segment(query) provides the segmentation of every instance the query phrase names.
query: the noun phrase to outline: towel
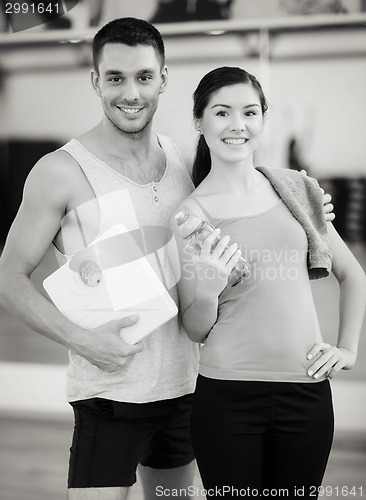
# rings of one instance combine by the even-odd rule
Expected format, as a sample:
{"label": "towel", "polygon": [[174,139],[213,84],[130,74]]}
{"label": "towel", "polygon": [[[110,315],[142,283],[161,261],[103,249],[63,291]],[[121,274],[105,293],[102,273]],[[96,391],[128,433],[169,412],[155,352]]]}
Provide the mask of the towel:
{"label": "towel", "polygon": [[316,180],[297,171],[280,168],[272,169],[264,167],[256,167],[269,181],[282,200],[293,215],[303,228],[307,236],[308,242],[308,271],[310,279],[317,279],[329,276],[331,269],[331,263],[332,255],[329,248],[327,226],[323,209],[323,194]]}

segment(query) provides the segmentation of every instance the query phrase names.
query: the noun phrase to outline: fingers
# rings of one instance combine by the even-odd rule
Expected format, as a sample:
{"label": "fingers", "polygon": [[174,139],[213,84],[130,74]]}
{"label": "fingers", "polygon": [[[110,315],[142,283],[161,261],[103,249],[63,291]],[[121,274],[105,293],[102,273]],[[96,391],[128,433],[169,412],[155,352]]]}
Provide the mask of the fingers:
{"label": "fingers", "polygon": [[113,321],[115,327],[118,331],[122,328],[128,327],[134,324],[138,321],[139,317],[137,314],[132,315],[128,316],[127,316],[117,320]]}
{"label": "fingers", "polygon": [[318,343],[314,345],[307,355],[307,359],[310,360],[314,358],[321,352],[325,352],[331,347],[330,344],[327,344],[323,342],[322,343]]}
{"label": "fingers", "polygon": [[325,205],[331,202],[332,198],[330,194],[326,193],[325,195],[324,189],[320,188],[323,195],[323,204]]}
{"label": "fingers", "polygon": [[325,216],[326,221],[330,222],[334,220],[335,218],[335,214],[333,213],[334,207],[332,203],[331,202],[332,198],[330,194],[326,193],[326,195],[324,191],[321,187],[321,191],[323,195],[323,203],[324,207],[323,208]]}
{"label": "fingers", "polygon": [[334,220],[335,219],[335,215],[332,211],[331,213],[326,213],[325,216],[326,221],[330,222]]}
{"label": "fingers", "polygon": [[329,203],[325,205],[324,208],[325,213],[329,213],[333,212],[334,208],[334,205],[330,203]]}
{"label": "fingers", "polygon": [[341,363],[342,362],[338,362],[328,371],[327,375],[327,379],[330,380],[340,371],[343,367]]}
{"label": "fingers", "polygon": [[[122,329],[131,326],[137,322],[139,318],[139,316],[135,314],[135,315],[128,316],[115,321],[114,324],[114,328],[118,330],[119,334]],[[129,356],[137,353],[142,351],[143,347],[141,343],[132,344],[126,343],[121,337],[121,341],[123,345],[123,351],[122,356]]]}
{"label": "fingers", "polygon": [[[233,253],[237,248],[237,244],[235,243],[229,246],[230,241],[230,237],[227,235],[222,237],[222,238],[215,247],[212,251],[212,256],[218,260],[220,259],[222,260],[225,265],[227,262],[231,257]],[[233,250],[232,246],[236,248]]]}
{"label": "fingers", "polygon": [[307,356],[307,359],[317,359],[308,369],[307,374],[315,379],[318,379],[325,375],[326,375],[328,379],[335,377],[333,376],[340,371],[344,365],[340,351],[335,347],[325,343],[318,343],[310,350]]}
{"label": "fingers", "polygon": [[[133,325],[139,320],[139,316],[136,314],[128,316],[110,322],[104,325],[106,334],[107,334],[108,330],[118,334],[120,338],[120,333],[123,329]],[[118,350],[119,355],[123,357],[131,355],[142,351],[144,346],[140,343],[132,344],[126,343],[121,337],[120,339],[121,345],[120,343]]]}
{"label": "fingers", "polygon": [[324,194],[324,190],[322,190],[323,192],[323,202],[325,215],[326,214],[333,212],[334,208],[334,205],[331,203],[332,199],[331,195],[327,193],[328,194]]}
{"label": "fingers", "polygon": [[143,350],[143,346],[142,343],[130,344],[126,343],[122,338],[121,341],[123,345],[123,353],[120,354],[123,356],[129,356],[140,352]]}
{"label": "fingers", "polygon": [[202,244],[201,256],[204,258],[210,256],[215,250],[216,256],[221,249],[220,256],[225,247],[223,240],[227,242],[227,237],[223,237],[219,242],[220,234],[220,229],[216,229],[210,233],[205,239]]}
{"label": "fingers", "polygon": [[128,316],[115,320],[112,320],[108,322],[103,324],[95,329],[97,331],[103,334],[112,333],[117,334],[123,328],[129,327],[137,322],[140,317],[136,314]]}
{"label": "fingers", "polygon": [[226,236],[222,237],[215,247],[208,256],[201,256],[209,261],[215,261],[220,268],[224,269],[228,275],[232,269],[241,255],[241,252],[239,248],[237,243],[230,244],[229,246],[230,238],[227,234]]}
{"label": "fingers", "polygon": [[217,229],[207,236],[202,246],[201,257],[205,259],[212,257],[218,260],[221,259],[226,263],[229,261],[237,250],[238,246],[236,243],[229,245],[230,241],[230,235],[224,235],[220,240],[220,229]]}
{"label": "fingers", "polygon": [[241,254],[241,252],[236,243],[233,243],[233,244],[229,246],[223,255],[224,262],[230,267],[232,268],[234,266]]}
{"label": "fingers", "polygon": [[231,253],[231,256],[227,262],[226,266],[228,273],[229,274],[237,263],[240,258],[242,254],[240,249],[237,248],[237,245],[232,245],[230,248],[230,253],[228,248],[228,252],[229,256]]}
{"label": "fingers", "polygon": [[334,205],[332,203],[328,203],[324,205],[324,212],[327,213],[331,213],[334,209]]}

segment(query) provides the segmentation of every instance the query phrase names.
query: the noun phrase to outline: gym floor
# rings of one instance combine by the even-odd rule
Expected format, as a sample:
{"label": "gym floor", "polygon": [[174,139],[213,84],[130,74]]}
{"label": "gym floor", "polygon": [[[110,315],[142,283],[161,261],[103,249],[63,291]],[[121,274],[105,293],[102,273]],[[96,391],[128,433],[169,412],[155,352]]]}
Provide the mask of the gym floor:
{"label": "gym floor", "polygon": [[[63,400],[62,389],[52,385],[53,372],[63,373],[67,360],[67,353],[64,348],[32,332],[0,308],[0,376],[2,380],[0,386],[0,500],[58,500],[65,499],[68,457],[73,425],[71,411]],[[357,366],[351,371],[343,372],[332,382],[335,402],[336,430],[334,443],[324,482],[324,497],[333,500],[341,498],[366,498],[366,357],[366,327],[364,323]],[[314,296],[324,337],[328,342],[332,342],[336,336],[338,291],[334,278],[313,283]],[[366,268],[366,246],[356,245],[351,248],[365,270]],[[143,496],[139,481],[132,489],[131,500],[141,500]],[[40,374],[49,373],[49,379],[45,380],[48,375],[35,378],[33,367],[38,369]],[[200,480],[197,472],[195,484],[200,490]],[[43,403],[44,410],[42,417],[39,410]],[[47,393],[47,383],[51,387]]]}

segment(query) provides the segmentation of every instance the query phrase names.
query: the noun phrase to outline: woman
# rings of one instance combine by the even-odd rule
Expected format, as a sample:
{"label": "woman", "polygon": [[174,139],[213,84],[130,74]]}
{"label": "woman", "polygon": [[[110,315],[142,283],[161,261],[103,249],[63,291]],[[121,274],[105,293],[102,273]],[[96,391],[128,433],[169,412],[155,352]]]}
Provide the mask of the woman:
{"label": "woman", "polygon": [[[200,134],[193,174],[197,189],[178,209],[194,213],[219,228],[206,238],[198,257],[188,252],[173,219],[172,228],[176,232],[181,264],[179,291],[183,323],[191,340],[203,344],[192,416],[192,437],[203,484],[210,498],[226,498],[272,496],[315,498],[325,471],[333,436],[333,412],[329,380],[342,369],[351,369],[355,363],[366,298],[366,281],[363,271],[331,224],[325,222],[322,207],[322,193],[316,181],[295,171],[254,167],[253,156],[261,138],[267,110],[266,98],[256,78],[240,68],[223,67],[214,70],[203,77],[194,94],[194,122]],[[322,339],[308,278],[326,277],[330,272],[332,255],[332,270],[340,286],[340,322],[337,346],[326,344]],[[241,252],[251,267],[250,274],[234,287],[226,287],[228,276]],[[220,231],[226,235],[211,249]]]}

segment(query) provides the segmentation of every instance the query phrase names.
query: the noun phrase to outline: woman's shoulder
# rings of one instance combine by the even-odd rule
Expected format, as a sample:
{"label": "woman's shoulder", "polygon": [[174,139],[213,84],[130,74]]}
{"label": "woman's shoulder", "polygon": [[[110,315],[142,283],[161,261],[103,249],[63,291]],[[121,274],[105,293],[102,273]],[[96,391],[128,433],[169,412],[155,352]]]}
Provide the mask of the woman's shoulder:
{"label": "woman's shoulder", "polygon": [[261,167],[256,167],[258,171],[262,172],[269,180],[281,182],[281,183],[290,185],[294,185],[298,187],[315,187],[319,188],[318,181],[314,178],[310,176],[309,177],[305,171],[298,172],[300,171],[284,168],[271,168],[265,167],[259,166]]}

